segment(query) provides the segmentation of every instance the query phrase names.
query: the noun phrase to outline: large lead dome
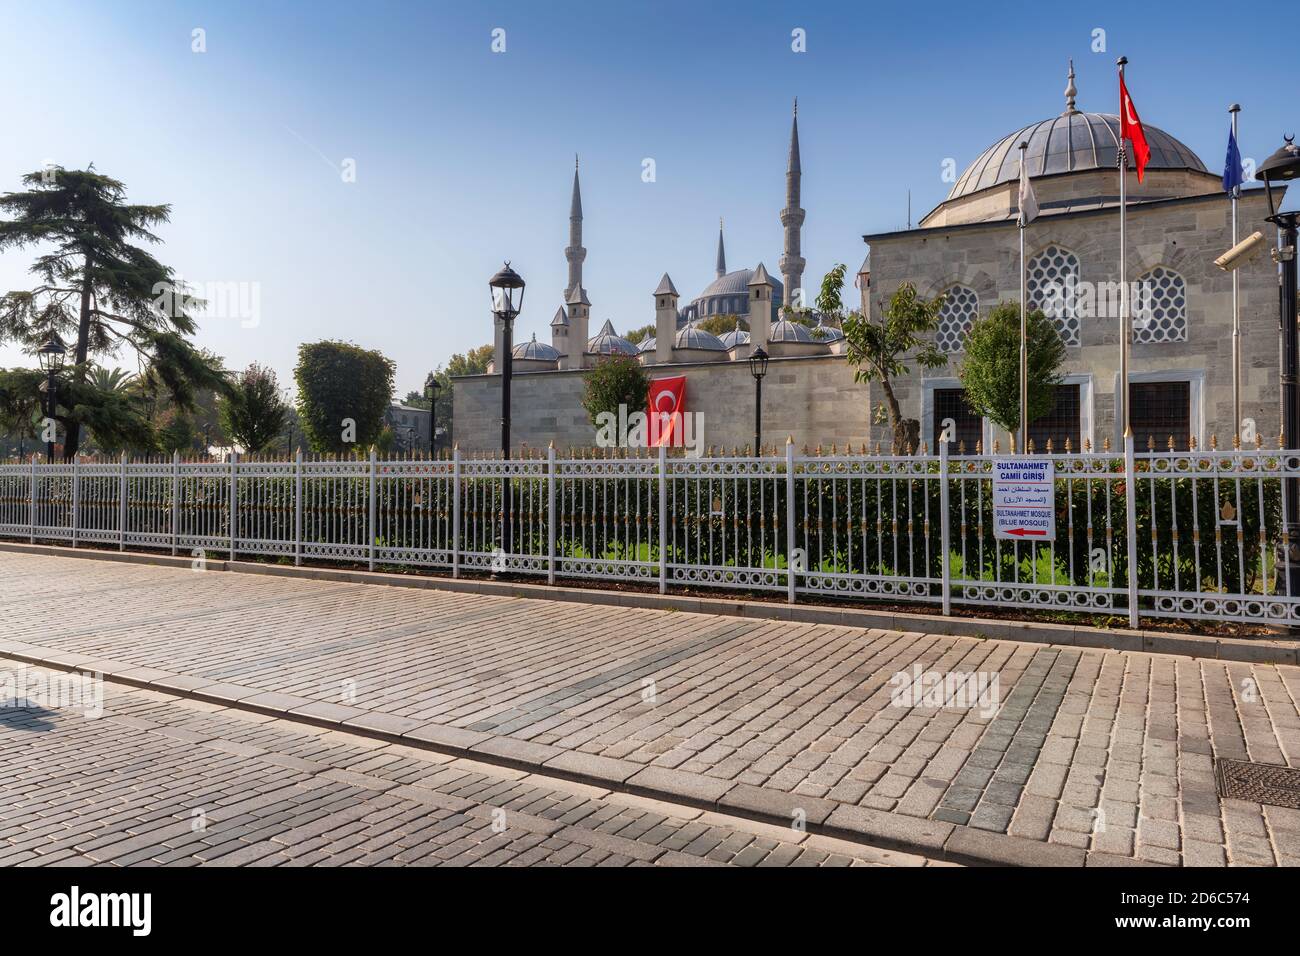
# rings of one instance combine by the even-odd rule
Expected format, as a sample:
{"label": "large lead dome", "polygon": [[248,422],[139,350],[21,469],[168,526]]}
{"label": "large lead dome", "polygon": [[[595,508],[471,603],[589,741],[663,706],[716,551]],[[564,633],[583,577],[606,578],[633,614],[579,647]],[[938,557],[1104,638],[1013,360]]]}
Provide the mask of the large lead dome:
{"label": "large lead dome", "polygon": [[[958,179],[946,200],[950,201],[1000,184],[1017,180],[1019,176],[1019,144],[1027,140],[1026,160],[1031,177],[1088,170],[1116,168],[1121,121],[1117,115],[1082,112],[1074,110],[1023,128],[1005,137],[984,151]],[[1188,169],[1198,172],[1209,172],[1198,156],[1185,145],[1166,132],[1145,122],[1144,129],[1151,154],[1147,169]],[[1134,162],[1130,150],[1129,165],[1132,169]]]}

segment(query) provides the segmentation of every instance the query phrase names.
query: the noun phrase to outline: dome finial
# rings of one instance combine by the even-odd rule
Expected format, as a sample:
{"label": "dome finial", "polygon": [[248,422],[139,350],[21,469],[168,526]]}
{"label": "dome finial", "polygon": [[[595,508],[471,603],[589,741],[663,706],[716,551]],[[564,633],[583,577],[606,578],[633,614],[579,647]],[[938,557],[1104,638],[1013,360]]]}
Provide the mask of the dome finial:
{"label": "dome finial", "polygon": [[1064,92],[1066,99],[1066,109],[1065,113],[1069,114],[1077,112],[1075,99],[1078,93],[1075,83],[1075,74],[1072,57],[1069,62],[1067,86]]}

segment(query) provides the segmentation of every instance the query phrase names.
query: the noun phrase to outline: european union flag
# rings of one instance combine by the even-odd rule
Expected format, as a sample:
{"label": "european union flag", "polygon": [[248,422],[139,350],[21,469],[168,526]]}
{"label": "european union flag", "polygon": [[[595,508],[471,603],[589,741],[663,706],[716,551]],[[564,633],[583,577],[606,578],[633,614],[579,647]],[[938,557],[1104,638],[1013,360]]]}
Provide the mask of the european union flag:
{"label": "european union flag", "polygon": [[1243,183],[1242,162],[1234,132],[1230,129],[1224,170],[1222,179],[1224,191],[1230,193],[1234,192]]}

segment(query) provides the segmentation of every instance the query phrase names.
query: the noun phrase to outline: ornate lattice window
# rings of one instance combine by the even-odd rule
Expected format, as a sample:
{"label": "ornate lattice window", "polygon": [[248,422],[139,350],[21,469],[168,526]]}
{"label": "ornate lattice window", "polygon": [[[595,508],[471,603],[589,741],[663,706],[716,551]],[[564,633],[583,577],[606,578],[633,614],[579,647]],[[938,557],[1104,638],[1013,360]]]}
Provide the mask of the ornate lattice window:
{"label": "ornate lattice window", "polygon": [[965,336],[975,319],[978,311],[978,296],[974,290],[962,285],[955,285],[947,290],[939,314],[939,321],[936,334],[936,345],[943,352],[957,352],[962,349]]}
{"label": "ornate lattice window", "polygon": [[1080,264],[1076,254],[1052,244],[1027,261],[1027,291],[1030,309],[1042,309],[1054,322],[1063,342],[1069,347],[1080,344],[1079,325],[1076,306],[1077,286],[1080,275]]}
{"label": "ornate lattice window", "polygon": [[1187,340],[1186,283],[1180,274],[1162,265],[1158,266],[1142,276],[1138,282],[1133,305],[1133,342],[1178,342]]}

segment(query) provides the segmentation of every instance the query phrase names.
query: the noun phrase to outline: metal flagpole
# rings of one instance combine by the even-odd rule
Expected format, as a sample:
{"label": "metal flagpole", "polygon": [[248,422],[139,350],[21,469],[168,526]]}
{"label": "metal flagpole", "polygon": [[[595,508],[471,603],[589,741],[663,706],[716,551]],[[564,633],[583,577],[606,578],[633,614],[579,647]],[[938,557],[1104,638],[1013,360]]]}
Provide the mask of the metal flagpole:
{"label": "metal flagpole", "polygon": [[[1025,209],[1021,208],[1019,220],[1020,288],[1020,339],[1019,362],[1019,404],[1020,412],[1018,450],[1022,455],[1027,453],[1028,374],[1027,341],[1027,288],[1025,266],[1025,229],[1027,225]],[[1020,169],[1022,181],[1026,174],[1024,165],[1028,142],[1021,142],[1019,146],[1020,152]]]}
{"label": "metal flagpole", "polygon": [[[1234,436],[1240,436],[1242,422],[1241,403],[1241,333],[1239,307],[1239,272],[1235,268],[1232,272],[1232,304],[1233,312],[1232,343]],[[1240,186],[1234,185],[1231,194],[1231,219],[1232,247],[1238,244],[1238,201]],[[1237,134],[1240,105],[1234,103],[1229,108],[1233,141],[1239,144]]]}
{"label": "metal flagpole", "polygon": [[[1127,156],[1121,127],[1121,134],[1118,147],[1118,162],[1120,181],[1120,252],[1119,267],[1121,315],[1120,343],[1121,347],[1119,379],[1115,396],[1117,423],[1122,426],[1121,436],[1128,438],[1130,434],[1129,393],[1129,348],[1131,329],[1131,322],[1129,318],[1129,290],[1127,282],[1126,255],[1126,198]],[[1117,61],[1121,82],[1124,76],[1124,66],[1128,62],[1126,57],[1120,57]],[[1121,109],[1127,109],[1126,104],[1121,103]]]}

